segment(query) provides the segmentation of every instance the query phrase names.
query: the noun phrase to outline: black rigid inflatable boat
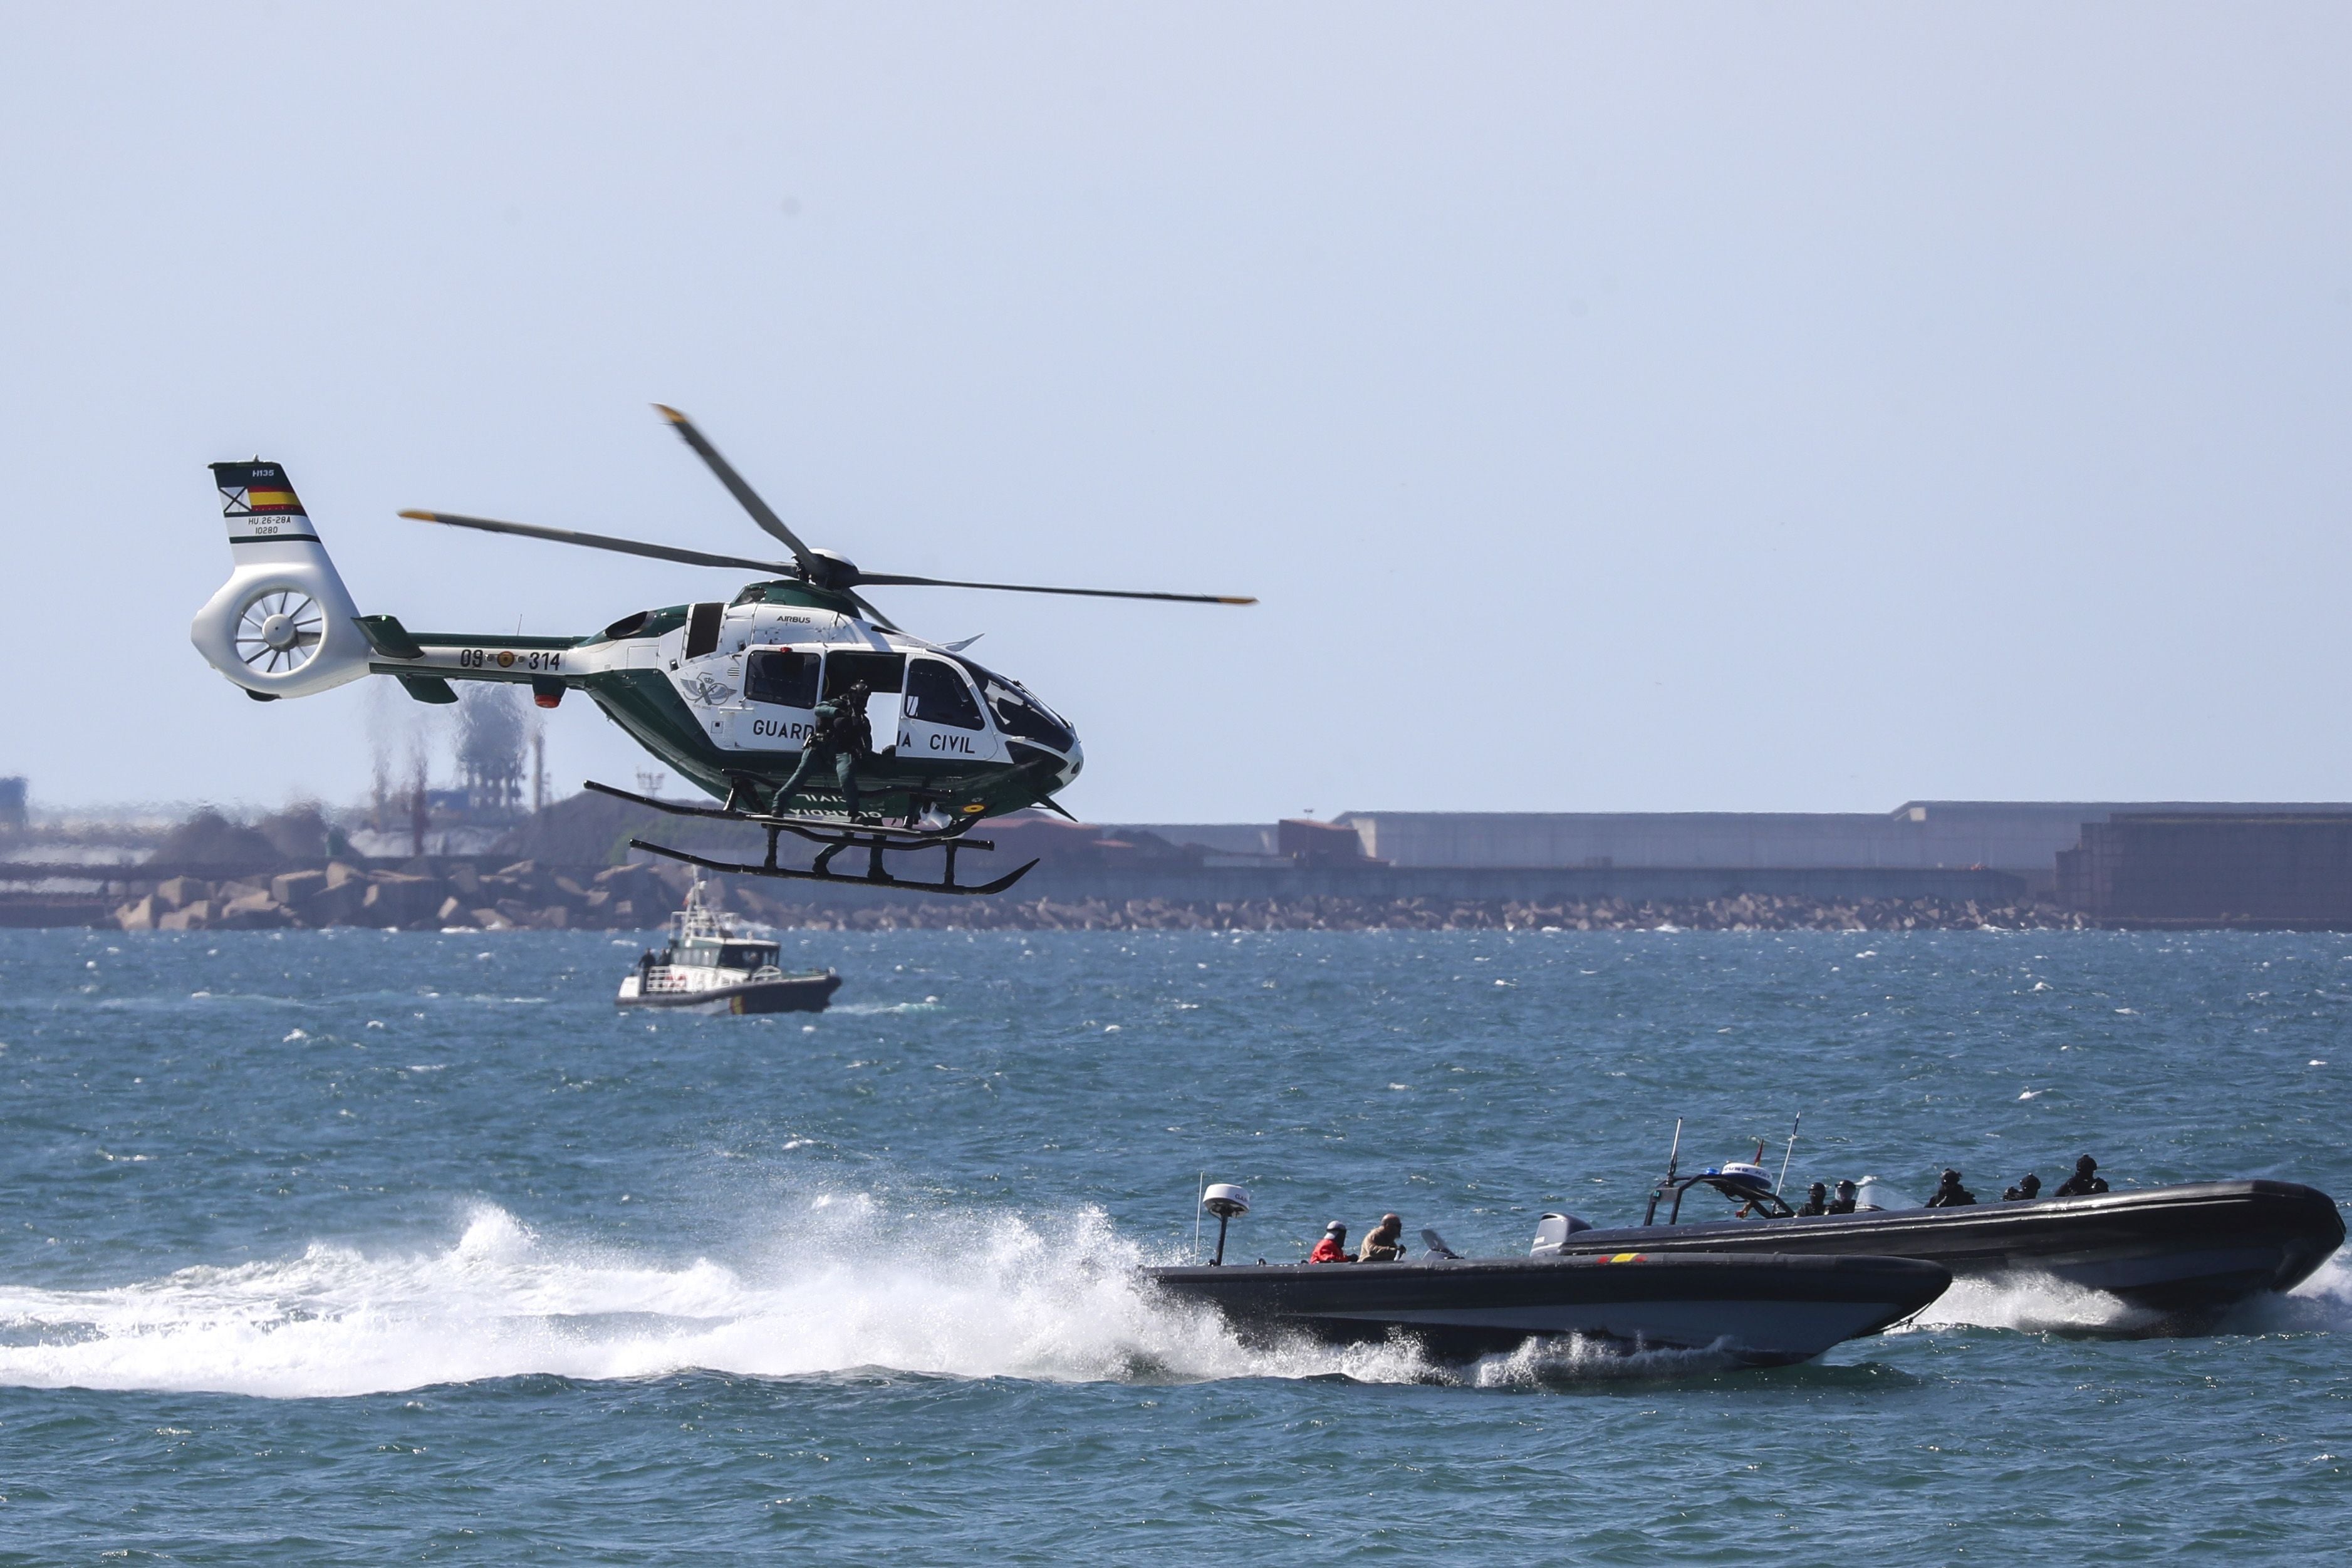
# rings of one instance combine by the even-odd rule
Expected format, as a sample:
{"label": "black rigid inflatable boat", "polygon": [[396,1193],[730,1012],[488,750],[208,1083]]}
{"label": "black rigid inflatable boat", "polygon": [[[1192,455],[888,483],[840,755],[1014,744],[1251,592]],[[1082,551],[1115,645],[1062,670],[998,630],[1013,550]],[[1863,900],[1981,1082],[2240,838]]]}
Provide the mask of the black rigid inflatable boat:
{"label": "black rigid inflatable boat", "polygon": [[[2347,1228],[2334,1199],[2313,1187],[2277,1180],[2240,1180],[2176,1185],[2092,1196],[1932,1208],[1865,1209],[1849,1214],[1799,1217],[1736,1166],[1661,1185],[1657,1197],[1674,1197],[1667,1223],[1608,1228],[1568,1228],[1581,1222],[1549,1216],[1536,1240],[1536,1255],[1573,1257],[1637,1249],[1658,1254],[1888,1255],[1935,1262],[1962,1280],[2027,1274],[2050,1276],[2168,1314],[2209,1314],[2263,1291],[2286,1291],[2307,1277],[2344,1242]],[[1754,1218],[1675,1223],[1685,1189],[1703,1185],[1757,1212]]]}
{"label": "black rigid inflatable boat", "polygon": [[1806,1361],[1849,1339],[1878,1333],[1931,1302],[1950,1282],[1949,1271],[1937,1265],[1895,1258],[1738,1256],[1639,1250],[1606,1255],[1519,1259],[1433,1259],[1411,1262],[1171,1267],[1146,1270],[1166,1294],[1214,1305],[1245,1339],[1265,1343],[1293,1333],[1339,1344],[1408,1336],[1436,1359],[1459,1361],[1516,1350],[1531,1338],[1568,1336],[1623,1352],[1662,1349],[1716,1353],[1738,1366],[1776,1366]]}
{"label": "black rigid inflatable boat", "polygon": [[1950,1284],[1950,1272],[1939,1265],[1898,1258],[1732,1256],[1629,1249],[1605,1254],[1474,1260],[1458,1257],[1433,1229],[1421,1232],[1430,1251],[1417,1261],[1223,1265],[1226,1227],[1250,1207],[1245,1189],[1222,1183],[1204,1188],[1200,1208],[1219,1219],[1213,1263],[1146,1269],[1148,1281],[1169,1298],[1213,1306],[1244,1339],[1263,1343],[1296,1334],[1340,1344],[1408,1338],[1436,1359],[1463,1360],[1516,1350],[1531,1340],[1571,1337],[1601,1349],[1705,1351],[1738,1365],[1770,1366],[1806,1361],[1847,1340],[1880,1332],[1932,1302]]}

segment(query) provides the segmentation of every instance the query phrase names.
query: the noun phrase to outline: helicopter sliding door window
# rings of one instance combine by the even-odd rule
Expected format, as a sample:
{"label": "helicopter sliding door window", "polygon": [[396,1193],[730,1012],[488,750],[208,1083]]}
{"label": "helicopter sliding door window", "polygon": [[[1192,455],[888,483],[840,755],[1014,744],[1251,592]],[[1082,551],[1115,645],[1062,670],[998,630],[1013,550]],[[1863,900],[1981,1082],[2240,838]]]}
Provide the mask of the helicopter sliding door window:
{"label": "helicopter sliding door window", "polygon": [[862,679],[876,695],[887,692],[895,695],[902,689],[907,657],[904,653],[836,648],[830,653],[823,690],[827,698],[844,694],[854,684]]}
{"label": "helicopter sliding door window", "polygon": [[718,601],[693,604],[689,610],[683,657],[690,659],[703,656],[716,651],[725,606]]}
{"label": "helicopter sliding door window", "polygon": [[748,655],[743,695],[751,702],[805,710],[813,709],[816,706],[821,660],[818,653],[789,650],[761,650]]}
{"label": "helicopter sliding door window", "polygon": [[904,653],[836,649],[827,656],[824,689],[828,697],[842,695],[860,679],[869,686],[866,713],[877,754],[891,752],[898,746],[902,688],[908,659]]}

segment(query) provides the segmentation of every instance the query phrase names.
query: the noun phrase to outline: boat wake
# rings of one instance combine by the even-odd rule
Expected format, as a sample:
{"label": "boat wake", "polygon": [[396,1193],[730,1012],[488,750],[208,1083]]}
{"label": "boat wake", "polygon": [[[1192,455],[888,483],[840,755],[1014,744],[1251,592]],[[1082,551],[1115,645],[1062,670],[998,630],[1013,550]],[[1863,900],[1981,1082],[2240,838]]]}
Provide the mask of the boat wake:
{"label": "boat wake", "polygon": [[2163,1313],[2134,1305],[2110,1294],[2043,1275],[2012,1275],[1995,1280],[1960,1279],[1927,1308],[1890,1333],[1973,1328],[2006,1330],[2022,1333],[2127,1336],[2153,1332],[2165,1322]]}
{"label": "boat wake", "polygon": [[2292,1291],[2249,1301],[2233,1310],[2222,1320],[2222,1332],[2252,1333],[2352,1333],[2352,1260],[2341,1248]]}
{"label": "boat wake", "polygon": [[[2110,1294],[2044,1276],[2014,1276],[1999,1281],[1960,1280],[1931,1305],[1892,1333],[1982,1327],[2027,1333],[2126,1337],[2181,1332],[2176,1321],[2155,1310],[2134,1305]],[[2193,1325],[2199,1333],[2241,1334],[2352,1332],[2352,1264],[2341,1249],[2293,1291],[2250,1300]]]}
{"label": "boat wake", "polygon": [[1096,1211],[1049,1222],[965,1212],[887,1221],[866,1198],[821,1196],[793,1225],[793,1240],[748,1262],[655,1262],[636,1254],[544,1238],[495,1205],[474,1209],[453,1245],[424,1253],[373,1252],[323,1241],[286,1260],[188,1269],[142,1282],[89,1291],[0,1286],[0,1385],[222,1392],[276,1397],[341,1396],[537,1374],[588,1380],[653,1377],[696,1369],[785,1378],[873,1369],[956,1377],[1160,1383],[1244,1377],[1342,1377],[1370,1382],[1453,1381],[1405,1345],[1244,1347],[1209,1312],[1153,1300],[1132,1272],[1146,1259]]}

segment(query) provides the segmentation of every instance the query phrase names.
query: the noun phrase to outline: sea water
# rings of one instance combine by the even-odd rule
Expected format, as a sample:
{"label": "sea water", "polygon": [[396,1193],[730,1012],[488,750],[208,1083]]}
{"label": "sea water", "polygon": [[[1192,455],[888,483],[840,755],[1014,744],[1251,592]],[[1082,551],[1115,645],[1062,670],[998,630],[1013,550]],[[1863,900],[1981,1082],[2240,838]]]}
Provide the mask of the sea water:
{"label": "sea water", "polygon": [[1444,1369],[1402,1348],[1255,1350],[1136,1289],[1136,1265],[1192,1258],[1201,1178],[1250,1187],[1230,1255],[1294,1260],[1333,1217],[1359,1231],[1388,1208],[1471,1253],[1522,1253],[1543,1210],[1632,1222],[1682,1120],[1684,1167],[1757,1154],[1777,1172],[1801,1111],[1790,1183],[1874,1176],[1921,1197],[1948,1164],[1986,1200],[2029,1168],[2053,1184],[2088,1151],[2119,1186],[2269,1175],[2351,1196],[2352,939],[2315,936],[1944,933],[785,934],[786,963],[841,969],[840,1004],[820,1018],[653,1017],[611,1006],[639,941],[591,934],[337,932],[0,935],[0,1561],[660,1560],[1623,1563],[2311,1561],[2352,1534],[2352,1278],[2341,1261],[2200,1338],[2137,1338],[2121,1302],[2054,1285],[1957,1289],[1913,1326],[1775,1373],[1558,1345]]}

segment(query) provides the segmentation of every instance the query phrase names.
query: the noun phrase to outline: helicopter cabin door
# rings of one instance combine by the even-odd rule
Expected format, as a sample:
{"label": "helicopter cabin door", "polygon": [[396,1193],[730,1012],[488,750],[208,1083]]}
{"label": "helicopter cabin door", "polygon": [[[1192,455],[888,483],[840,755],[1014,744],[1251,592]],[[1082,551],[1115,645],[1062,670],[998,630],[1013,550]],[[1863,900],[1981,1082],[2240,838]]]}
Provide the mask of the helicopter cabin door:
{"label": "helicopter cabin door", "polygon": [[745,668],[743,695],[747,711],[738,716],[737,744],[747,750],[802,750],[814,721],[822,657],[819,651],[765,648],[749,651]]}
{"label": "helicopter cabin door", "polygon": [[870,689],[866,709],[876,756],[892,755],[898,740],[902,695],[908,657],[902,653],[835,648],[828,654],[823,688],[829,698],[845,693],[856,682],[865,681]]}
{"label": "helicopter cabin door", "polygon": [[901,757],[933,761],[994,760],[1000,758],[999,742],[990,734],[981,706],[961,670],[947,660],[916,654],[908,663],[903,717],[899,725],[899,749]]}

